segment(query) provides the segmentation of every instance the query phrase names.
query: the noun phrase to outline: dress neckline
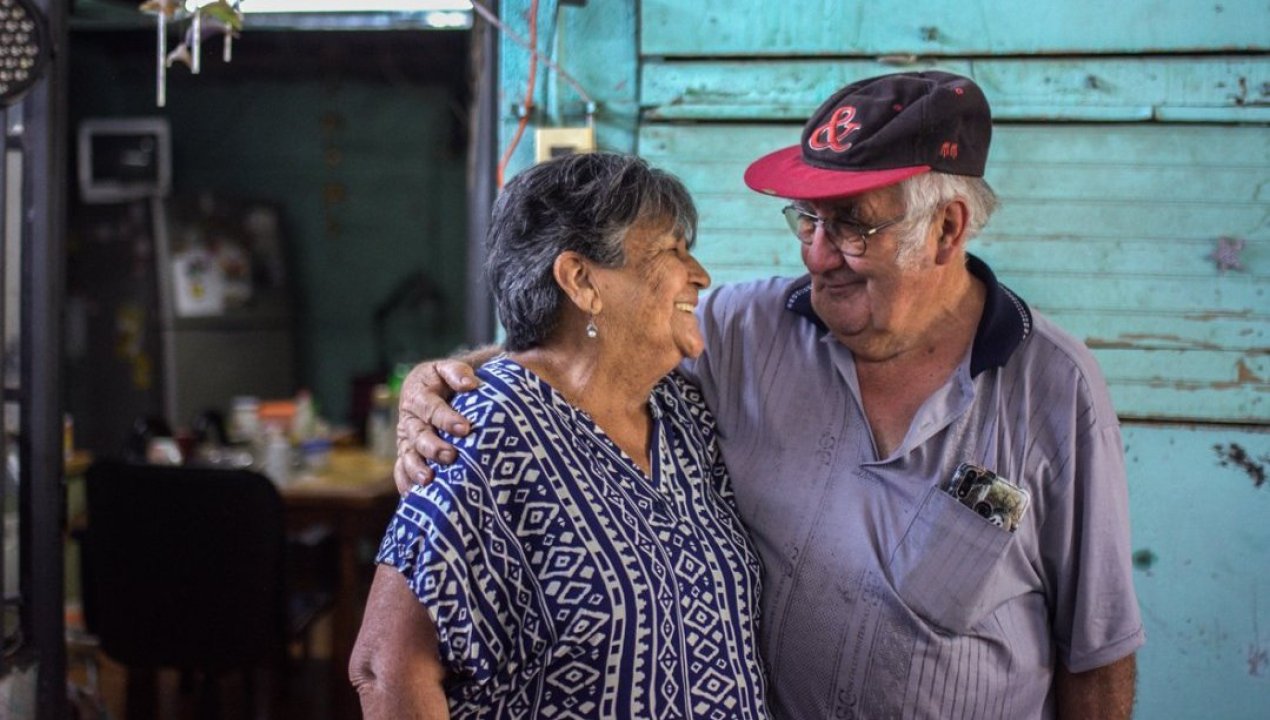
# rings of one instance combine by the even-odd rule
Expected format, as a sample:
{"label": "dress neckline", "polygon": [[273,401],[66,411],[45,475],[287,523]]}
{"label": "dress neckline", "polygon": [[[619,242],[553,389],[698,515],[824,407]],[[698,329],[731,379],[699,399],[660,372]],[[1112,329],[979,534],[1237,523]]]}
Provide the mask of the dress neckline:
{"label": "dress neckline", "polygon": [[[662,486],[660,464],[666,439],[663,429],[663,411],[658,401],[658,395],[668,377],[660,379],[649,395],[648,402],[652,423],[650,428],[649,463],[651,474],[645,473],[642,467],[605,432],[589,413],[573,404],[545,378],[504,353],[490,360],[488,364],[497,364],[515,372],[523,382],[537,391],[545,405],[562,418],[577,428],[579,432],[574,434],[574,441],[589,438],[591,444],[615,456],[624,468],[655,491]],[[585,453],[589,448],[579,447],[579,451]]]}

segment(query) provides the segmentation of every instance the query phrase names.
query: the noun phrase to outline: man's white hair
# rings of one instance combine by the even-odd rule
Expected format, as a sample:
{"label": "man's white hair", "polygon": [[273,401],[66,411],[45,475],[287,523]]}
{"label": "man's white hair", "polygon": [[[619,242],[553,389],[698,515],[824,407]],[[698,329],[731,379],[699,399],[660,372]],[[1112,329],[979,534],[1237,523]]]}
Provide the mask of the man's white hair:
{"label": "man's white hair", "polygon": [[935,209],[959,197],[966,204],[968,212],[967,241],[977,236],[999,205],[997,196],[987,182],[982,178],[935,172],[928,172],[906,180],[897,187],[903,201],[906,215],[905,230],[901,236],[897,256],[901,265],[910,268],[915,265],[920,254],[922,243],[930,227]]}

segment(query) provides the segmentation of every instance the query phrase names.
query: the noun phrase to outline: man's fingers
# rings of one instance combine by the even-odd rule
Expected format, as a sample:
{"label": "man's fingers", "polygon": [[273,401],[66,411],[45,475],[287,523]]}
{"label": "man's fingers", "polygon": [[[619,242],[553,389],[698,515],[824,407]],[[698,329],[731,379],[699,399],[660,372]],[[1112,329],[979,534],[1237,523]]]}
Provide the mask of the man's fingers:
{"label": "man's fingers", "polygon": [[419,364],[410,373],[402,385],[398,434],[413,438],[419,430],[406,424],[410,419],[416,419],[434,429],[447,431],[457,436],[466,436],[470,431],[470,422],[446,403],[455,392],[475,388],[479,383],[471,366],[459,361],[442,360]]}
{"label": "man's fingers", "polygon": [[414,485],[425,485],[432,480],[433,474],[430,468],[420,460],[418,455],[411,454],[407,456],[399,456],[394,466],[394,481],[399,494],[405,495]]}
{"label": "man's fingers", "polygon": [[426,417],[425,408],[429,397],[441,396],[448,398],[452,392],[447,389],[446,382],[438,372],[437,366],[439,361],[421,363],[412,369],[402,383],[399,406],[402,414],[413,414],[420,417]]}
{"label": "man's fingers", "polygon": [[398,447],[398,456],[416,455],[420,462],[433,461],[443,465],[447,465],[453,462],[456,456],[454,447],[429,429],[417,434]]}
{"label": "man's fingers", "polygon": [[[433,402],[429,403],[428,410],[429,414],[424,416],[431,428],[443,430],[459,437],[466,436],[470,431],[470,424],[467,419],[438,397]],[[431,459],[437,459],[430,455],[426,455]]]}
{"label": "man's fingers", "polygon": [[443,360],[435,363],[435,371],[448,386],[452,390],[458,392],[475,389],[480,384],[472,367],[465,363],[453,360]]}
{"label": "man's fingers", "polygon": [[454,447],[437,435],[431,423],[412,417],[401,416],[398,421],[396,443],[396,451],[399,458],[414,455],[418,456],[418,463],[423,464],[430,459],[446,465],[452,463],[455,457]]}

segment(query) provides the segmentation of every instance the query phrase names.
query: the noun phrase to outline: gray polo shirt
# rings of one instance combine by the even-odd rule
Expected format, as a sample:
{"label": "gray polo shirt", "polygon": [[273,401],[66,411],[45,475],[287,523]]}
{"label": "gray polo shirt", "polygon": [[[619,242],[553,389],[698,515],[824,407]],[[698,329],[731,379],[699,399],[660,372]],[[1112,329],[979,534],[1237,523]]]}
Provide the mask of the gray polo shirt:
{"label": "gray polo shirt", "polygon": [[[1123,450],[1119,426],[1100,371],[1088,350],[998,283],[986,265],[971,256],[970,270],[988,286],[987,303],[972,349],[947,383],[922,405],[901,445],[888,457],[878,458],[863,412],[853,359],[811,312],[809,279],[777,279],[724,287],[712,293],[699,310],[708,350],[685,369],[698,380],[720,424],[720,437],[741,513],[764,562],[762,646],[771,675],[772,710],[784,720],[831,718],[1052,718],[1055,707],[1050,688],[1056,661],[1079,673],[1124,658],[1145,642],[1132,582]],[[1016,533],[987,522],[943,490],[960,462],[980,464],[1028,490],[1032,500]]]}

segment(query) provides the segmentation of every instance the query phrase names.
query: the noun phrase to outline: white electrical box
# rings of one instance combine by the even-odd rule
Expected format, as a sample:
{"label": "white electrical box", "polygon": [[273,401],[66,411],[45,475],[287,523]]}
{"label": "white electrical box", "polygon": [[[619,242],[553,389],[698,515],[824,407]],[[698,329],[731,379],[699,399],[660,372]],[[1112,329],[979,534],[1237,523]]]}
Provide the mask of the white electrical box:
{"label": "white electrical box", "polygon": [[595,141],[594,128],[590,126],[581,127],[564,127],[542,128],[536,130],[536,162],[542,162],[560,156],[572,154],[594,152],[596,148]]}

